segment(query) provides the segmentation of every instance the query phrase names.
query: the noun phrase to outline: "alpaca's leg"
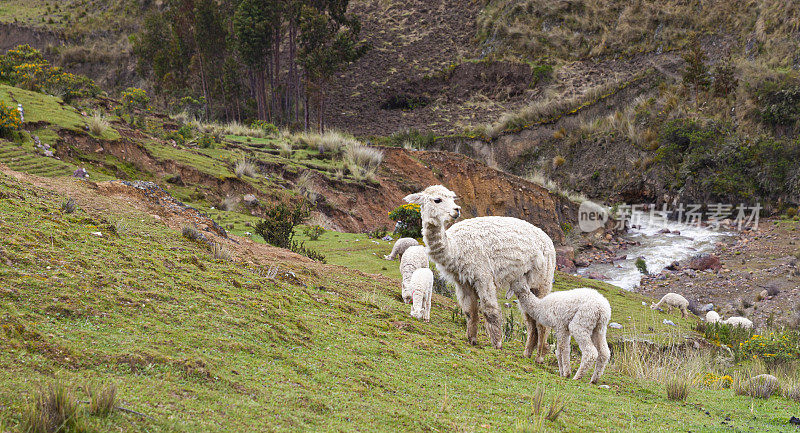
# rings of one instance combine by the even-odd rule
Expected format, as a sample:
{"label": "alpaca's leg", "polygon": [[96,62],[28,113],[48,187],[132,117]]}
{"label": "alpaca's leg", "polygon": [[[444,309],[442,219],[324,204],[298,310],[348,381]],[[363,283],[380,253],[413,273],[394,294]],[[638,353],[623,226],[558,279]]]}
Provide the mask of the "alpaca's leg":
{"label": "alpaca's leg", "polygon": [[524,353],[524,357],[531,357],[534,349],[538,341],[538,329],[536,321],[529,315],[523,311],[523,316],[525,321],[527,332],[527,336]]}
{"label": "alpaca's leg", "polygon": [[541,364],[544,360],[544,357],[547,353],[549,349],[547,342],[549,332],[549,328],[537,323],[537,349],[537,353],[536,362]]}
{"label": "alpaca's leg", "polygon": [[510,287],[511,291],[517,296],[519,304],[519,309],[522,315],[526,327],[527,335],[524,352],[525,357],[531,357],[535,346],[538,340],[537,325],[535,320],[527,312],[524,306],[526,305],[525,298],[529,296],[534,296],[530,290],[526,279],[521,279],[520,281],[513,282]]}
{"label": "alpaca's leg", "polygon": [[489,337],[494,348],[499,349],[502,347],[502,342],[503,336],[501,322],[502,324],[502,314],[497,301],[496,294],[492,286],[492,290],[487,289],[479,290],[478,293],[481,299],[483,312],[484,313],[486,330]]}
{"label": "alpaca's leg", "polygon": [[592,341],[598,352],[598,356],[594,371],[590,381],[592,383],[596,383],[602,375],[607,364],[610,358],[610,350],[607,343],[606,333],[607,331],[607,323],[600,321],[592,334]]}
{"label": "alpaca's leg", "polygon": [[[540,298],[544,297],[550,293],[552,289],[552,269],[549,273],[545,272],[543,275],[541,271],[530,271],[525,275],[532,294]],[[542,363],[545,354],[549,351],[549,347],[547,343],[547,338],[550,330],[544,326],[537,323],[537,355],[536,362]]]}
{"label": "alpaca's leg", "polygon": [[431,294],[427,294],[424,307],[425,314],[424,312],[424,319],[427,323],[428,322],[430,321],[431,301]]}
{"label": "alpaca's leg", "polygon": [[467,285],[462,285],[458,284],[456,287],[456,291],[457,299],[462,310],[466,317],[467,325],[467,339],[470,344],[477,345],[477,330],[479,317],[478,316],[478,298],[477,294],[473,288]]}
{"label": "alpaca's leg", "polygon": [[559,369],[559,375],[563,377],[567,377],[571,374],[570,355],[570,335],[568,329],[558,329],[556,332],[556,353]]}
{"label": "alpaca's leg", "polygon": [[686,318],[688,316],[688,312],[686,308],[687,307],[682,307],[681,310],[681,314],[683,318]]}
{"label": "alpaca's leg", "polygon": [[581,351],[581,363],[573,379],[577,380],[583,377],[589,367],[594,366],[598,356],[598,352],[592,340],[592,335],[593,329],[585,329],[585,321],[581,320],[578,315],[569,323],[569,330],[572,336],[576,341]]}

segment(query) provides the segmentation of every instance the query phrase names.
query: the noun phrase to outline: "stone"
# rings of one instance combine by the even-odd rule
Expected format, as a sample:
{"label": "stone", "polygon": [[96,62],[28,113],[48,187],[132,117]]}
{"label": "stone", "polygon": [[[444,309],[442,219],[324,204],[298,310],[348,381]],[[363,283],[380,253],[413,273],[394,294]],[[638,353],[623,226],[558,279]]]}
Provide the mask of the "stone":
{"label": "stone", "polygon": [[677,326],[673,321],[666,319],[664,319],[662,323],[666,325],[673,326]]}
{"label": "stone", "polygon": [[588,272],[582,276],[586,278],[598,280],[606,280],[609,278],[605,275],[601,274],[597,272]]}
{"label": "stone", "polygon": [[44,156],[47,157],[54,157],[54,153],[50,150],[45,150],[44,152]]}
{"label": "stone", "polygon": [[661,234],[669,234],[672,232],[669,229],[665,228],[660,230],[656,233]]}
{"label": "stone", "polygon": [[616,322],[613,322],[609,323],[608,327],[614,329],[622,329],[623,327],[622,325]]}
{"label": "stone", "polygon": [[719,257],[714,254],[699,254],[691,258],[688,265],[689,268],[699,271],[703,271],[709,269],[717,271],[722,267]]}
{"label": "stone", "polygon": [[681,267],[680,268],[680,263],[677,261],[673,261],[670,265],[666,266],[665,269],[671,271],[679,271]]}
{"label": "stone", "polygon": [[88,175],[85,169],[85,168],[82,167],[77,169],[73,172],[73,177],[81,178],[85,178]]}
{"label": "stone", "polygon": [[248,206],[254,206],[258,205],[259,201],[257,197],[253,194],[245,194],[243,198],[243,202]]}
{"label": "stone", "polygon": [[599,385],[598,388],[605,389],[610,389],[610,386],[608,385],[602,384],[604,385]]}
{"label": "stone", "polygon": [[704,312],[712,311],[714,308],[714,304],[712,303],[708,303],[703,305],[699,309]]}

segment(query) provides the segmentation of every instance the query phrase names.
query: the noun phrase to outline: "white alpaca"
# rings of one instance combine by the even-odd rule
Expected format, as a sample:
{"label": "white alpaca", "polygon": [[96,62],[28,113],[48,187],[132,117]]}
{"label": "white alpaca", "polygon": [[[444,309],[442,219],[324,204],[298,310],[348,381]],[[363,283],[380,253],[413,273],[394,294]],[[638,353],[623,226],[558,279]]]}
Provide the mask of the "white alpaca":
{"label": "white alpaca", "polygon": [[688,300],[679,294],[673,293],[668,293],[663,296],[659,302],[651,305],[651,309],[655,309],[660,307],[665,304],[667,308],[667,312],[671,311],[672,307],[678,308],[681,312],[682,317],[687,317],[688,313],[688,308],[687,310],[689,304]]}
{"label": "white alpaca", "polygon": [[406,250],[401,259],[400,266],[400,270],[402,278],[401,291],[403,302],[408,303],[412,303],[412,294],[409,282],[413,274],[417,269],[424,268],[429,268],[428,256],[424,247],[419,245],[410,247]]}
{"label": "white alpaca", "polygon": [[414,271],[407,285],[411,289],[412,306],[410,314],[412,317],[429,322],[430,318],[431,303],[433,291],[433,272],[428,268],[421,268]]}
{"label": "white alpaca", "polygon": [[721,322],[731,326],[737,327],[736,326],[745,328],[750,329],[753,327],[753,322],[747,318],[735,316],[736,317],[731,317]]}
{"label": "white alpaca", "polygon": [[391,252],[388,256],[384,255],[385,260],[393,260],[397,258],[402,256],[409,247],[419,245],[418,240],[411,238],[399,238],[395,243]]}
{"label": "white alpaca", "polygon": [[716,312],[712,310],[713,311],[708,311],[706,314],[705,319],[707,323],[715,323],[720,322],[721,318],[721,316]]}
{"label": "white alpaca", "polygon": [[531,296],[520,300],[520,307],[539,323],[553,328],[557,341],[556,351],[560,375],[567,378],[571,373],[570,356],[570,337],[575,339],[581,351],[581,363],[573,379],[580,379],[591,366],[595,367],[590,383],[596,383],[602,374],[610,358],[610,352],[606,338],[607,327],[611,316],[611,308],[608,300],[594,289],[586,288],[579,288],[570,290],[551,293],[541,299]]}
{"label": "white alpaca", "polygon": [[[508,288],[521,299],[531,296],[544,296],[551,291],[555,268],[556,254],[552,240],[543,231],[529,223],[515,218],[494,216],[474,218],[459,222],[446,230],[446,225],[460,216],[460,207],[455,204],[456,194],[441,185],[436,185],[404,198],[407,202],[420,204],[424,241],[427,246],[428,255],[444,278],[455,285],[458,302],[467,319],[467,340],[472,344],[477,344],[477,332],[479,303],[486,320],[486,330],[494,347],[499,349],[502,345],[501,312],[497,300],[497,287]],[[525,356],[531,356],[534,345],[538,343],[537,361],[541,362],[546,349],[546,328],[533,320],[528,314],[524,314],[528,333],[525,351]]]}

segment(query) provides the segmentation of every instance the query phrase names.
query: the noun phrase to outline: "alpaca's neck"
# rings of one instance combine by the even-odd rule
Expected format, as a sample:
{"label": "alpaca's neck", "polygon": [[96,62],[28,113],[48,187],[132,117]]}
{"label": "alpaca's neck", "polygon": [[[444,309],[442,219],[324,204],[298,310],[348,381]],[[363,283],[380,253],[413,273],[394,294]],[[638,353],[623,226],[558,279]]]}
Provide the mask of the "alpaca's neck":
{"label": "alpaca's neck", "polygon": [[520,305],[525,312],[529,315],[537,322],[542,323],[544,318],[543,300],[539,298],[531,292],[528,291],[524,293],[518,293],[517,295]]}
{"label": "alpaca's neck", "polygon": [[446,234],[444,223],[433,221],[423,221],[423,239],[429,251],[429,255],[432,260],[438,263],[444,263],[449,255],[449,241]]}

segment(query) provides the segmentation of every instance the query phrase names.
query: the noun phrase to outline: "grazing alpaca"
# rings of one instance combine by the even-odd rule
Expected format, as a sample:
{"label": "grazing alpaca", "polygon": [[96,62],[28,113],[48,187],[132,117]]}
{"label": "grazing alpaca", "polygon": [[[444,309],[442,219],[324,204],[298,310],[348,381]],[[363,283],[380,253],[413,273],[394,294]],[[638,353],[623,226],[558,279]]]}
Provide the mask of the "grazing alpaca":
{"label": "grazing alpaca", "polygon": [[688,313],[688,307],[689,303],[687,299],[680,295],[675,293],[668,293],[663,296],[659,302],[651,305],[651,309],[655,309],[660,307],[665,304],[668,312],[671,311],[672,307],[678,308],[681,312],[682,317],[687,317]]}
{"label": "grazing alpaca", "polygon": [[407,286],[411,289],[412,306],[410,315],[415,318],[430,322],[430,316],[431,304],[433,289],[433,272],[428,268],[421,268],[414,271]]}
{"label": "grazing alpaca", "polygon": [[[460,208],[454,201],[457,195],[441,185],[427,187],[424,191],[406,196],[405,201],[419,204],[421,208],[424,241],[427,246],[428,255],[444,278],[454,284],[459,304],[467,319],[467,340],[472,344],[477,344],[477,332],[479,303],[482,308],[486,321],[486,330],[494,347],[499,349],[502,345],[501,312],[497,300],[497,287],[507,287],[521,299],[531,296],[545,296],[551,291],[555,268],[556,253],[552,240],[542,230],[522,220],[508,217],[478,217],[459,222],[446,230],[446,224],[460,217]],[[537,361],[542,362],[546,346],[546,328],[532,319],[528,314],[524,313],[528,334],[524,356],[531,356],[534,345],[538,345]]]}
{"label": "grazing alpaca", "polygon": [[412,294],[409,282],[413,274],[417,269],[429,267],[428,257],[424,247],[419,245],[408,248],[402,256],[400,264],[400,270],[402,278],[401,289],[401,293],[404,303],[412,303]]}
{"label": "grazing alpaca", "polygon": [[707,323],[715,323],[720,322],[721,318],[719,314],[716,312],[712,310],[713,311],[708,311],[706,314],[705,319]]}
{"label": "grazing alpaca", "polygon": [[388,256],[386,255],[383,257],[387,260],[393,260],[402,256],[409,247],[419,245],[418,240],[411,238],[399,238],[395,243],[391,252]]}
{"label": "grazing alpaca", "polygon": [[586,288],[579,288],[570,290],[551,293],[541,299],[531,296],[520,300],[520,307],[531,316],[536,322],[553,328],[557,341],[556,351],[560,375],[567,378],[571,373],[570,358],[570,337],[575,339],[581,351],[581,363],[573,379],[578,380],[584,375],[589,367],[595,367],[590,383],[596,383],[602,374],[610,358],[610,352],[606,338],[607,327],[611,316],[611,308],[608,300],[594,289]]}
{"label": "grazing alpaca", "polygon": [[731,317],[721,322],[734,327],[742,327],[748,329],[753,328],[753,322],[747,318],[735,316],[736,317]]}

